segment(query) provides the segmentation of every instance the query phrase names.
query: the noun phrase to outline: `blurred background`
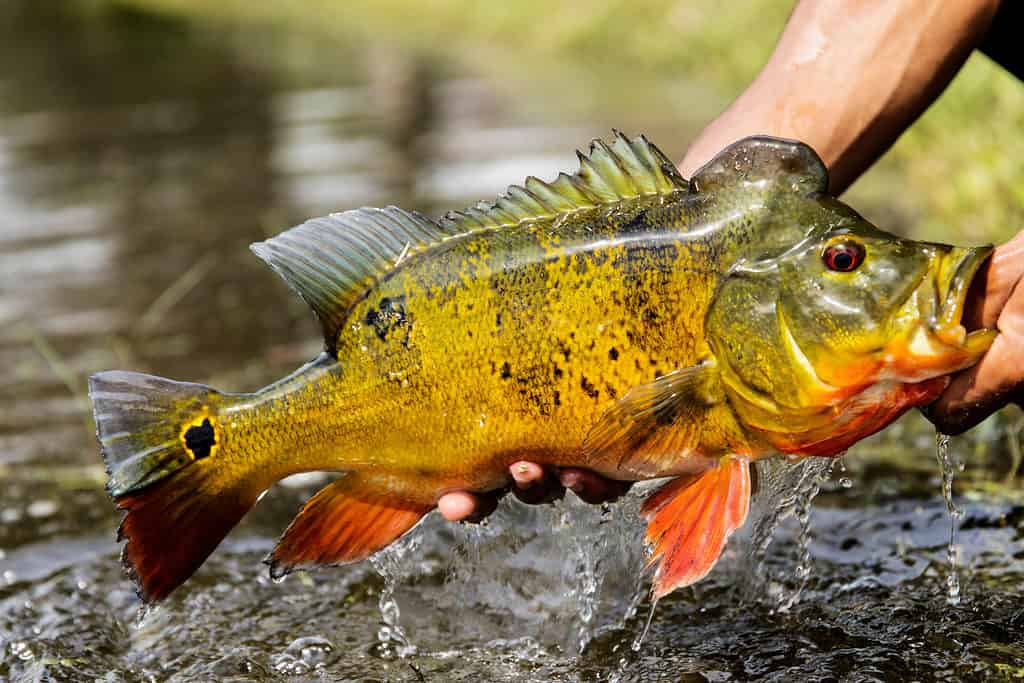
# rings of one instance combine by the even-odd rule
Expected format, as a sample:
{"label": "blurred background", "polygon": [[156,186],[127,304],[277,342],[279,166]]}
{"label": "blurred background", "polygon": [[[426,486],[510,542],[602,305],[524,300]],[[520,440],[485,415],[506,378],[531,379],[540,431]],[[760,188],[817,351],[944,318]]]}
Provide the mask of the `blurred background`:
{"label": "blurred background", "polygon": [[[107,499],[84,388],[90,372],[120,367],[237,390],[257,389],[316,355],[321,344],[311,314],[246,246],[314,215],[365,205],[397,204],[433,215],[491,197],[530,174],[545,178],[576,168],[574,151],[614,128],[645,135],[678,160],[692,137],[741,90],[767,58],[793,4],[785,0],[626,0],[484,3],[449,0],[315,0],[276,3],[188,0],[4,0],[0,5],[0,620],[0,678],[15,680],[272,680],[284,676],[394,680],[649,680],[741,680],[819,674],[845,680],[1024,675],[1020,581],[1024,576],[1024,507],[1020,490],[1020,412],[1011,408],[952,445],[952,467],[964,516],[954,558],[962,584],[959,606],[947,604],[949,525],[931,431],[916,414],[859,447],[833,472],[769,472],[798,493],[763,504],[764,522],[701,590],[666,599],[639,654],[628,647],[646,618],[646,604],[632,579],[639,567],[638,528],[627,513],[566,504],[532,511],[506,504],[487,529],[428,525],[421,539],[367,566],[303,576],[278,587],[266,580],[258,562],[316,482],[300,481],[272,493],[193,582],[194,589],[139,622],[135,597],[119,570],[113,536],[118,518]],[[1006,239],[1024,225],[1024,87],[981,54],[974,56],[941,99],[844,198],[882,228],[917,237],[968,244]],[[821,486],[812,524],[805,508]]]}

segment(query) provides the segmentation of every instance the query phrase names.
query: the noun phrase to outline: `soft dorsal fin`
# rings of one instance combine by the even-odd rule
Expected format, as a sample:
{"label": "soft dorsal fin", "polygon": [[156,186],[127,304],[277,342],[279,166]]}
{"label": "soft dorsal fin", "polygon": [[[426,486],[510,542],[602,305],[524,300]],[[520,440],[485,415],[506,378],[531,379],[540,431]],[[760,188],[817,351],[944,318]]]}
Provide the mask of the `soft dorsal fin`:
{"label": "soft dorsal fin", "polygon": [[251,249],[284,279],[314,311],[322,326],[328,351],[334,354],[337,335],[350,307],[385,273],[391,270],[411,254],[422,250],[449,235],[442,228],[422,215],[395,207],[381,209],[363,208],[312,219],[273,238],[252,245]]}
{"label": "soft dorsal fin", "polygon": [[383,209],[363,208],[312,219],[273,238],[251,245],[254,252],[277,272],[312,307],[323,328],[327,350],[334,355],[338,333],[350,309],[379,280],[408,257],[423,252],[444,241],[481,232],[516,226],[618,201],[683,191],[689,187],[668,158],[642,136],[630,140],[617,131],[611,146],[595,139],[587,155],[579,153],[580,169],[571,176],[564,173],[549,184],[530,176],[522,186],[513,186],[493,203],[483,203],[460,212],[451,212],[438,224],[419,214],[392,207]]}
{"label": "soft dorsal fin", "polygon": [[675,166],[660,150],[641,135],[631,140],[616,130],[611,146],[599,139],[592,142],[588,154],[577,152],[581,167],[572,176],[562,172],[551,184],[529,176],[522,186],[511,186],[505,194],[492,203],[482,202],[465,210],[449,212],[441,221],[442,227],[459,232],[508,227],[553,217],[576,210],[587,209],[625,199],[668,194],[689,189],[687,181],[680,176]]}

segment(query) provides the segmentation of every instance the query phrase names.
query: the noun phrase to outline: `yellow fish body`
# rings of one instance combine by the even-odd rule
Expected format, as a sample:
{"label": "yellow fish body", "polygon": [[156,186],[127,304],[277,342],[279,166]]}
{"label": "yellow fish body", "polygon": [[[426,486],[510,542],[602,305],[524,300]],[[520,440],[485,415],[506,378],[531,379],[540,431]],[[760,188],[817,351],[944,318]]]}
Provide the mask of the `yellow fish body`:
{"label": "yellow fish body", "polygon": [[270,557],[272,572],[359,560],[399,538],[451,490],[491,491],[509,484],[508,465],[521,458],[556,466],[583,466],[621,481],[677,476],[645,502],[657,597],[701,578],[712,568],[730,533],[745,521],[750,493],[750,461],[778,453],[831,456],[942,392],[946,374],[975,363],[994,338],[992,331],[966,332],[959,323],[968,284],[989,251],[907,241],[880,231],[826,193],[828,175],[814,151],[799,143],[757,136],[734,144],[686,182],[662,153],[644,139],[617,135],[610,146],[596,141],[577,172],[546,184],[532,177],[496,202],[449,214],[439,222],[394,207],[351,211],[312,220],[252,248],[310,304],[324,328],[325,353],[290,376],[254,394],[227,394],[202,386],[120,371],[97,374],[89,381],[98,433],[110,476],[109,491],[123,510],[124,560],[146,600],[160,600],[189,577],[266,489],[281,478],[308,470],[345,472],[306,503]]}

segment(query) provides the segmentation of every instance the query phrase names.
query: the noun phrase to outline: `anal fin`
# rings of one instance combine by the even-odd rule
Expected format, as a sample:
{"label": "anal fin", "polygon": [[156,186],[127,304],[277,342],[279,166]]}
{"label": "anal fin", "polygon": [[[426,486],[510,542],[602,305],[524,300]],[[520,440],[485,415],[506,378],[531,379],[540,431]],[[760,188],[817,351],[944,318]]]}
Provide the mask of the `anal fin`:
{"label": "anal fin", "polygon": [[705,576],[715,565],[731,533],[743,524],[748,514],[751,489],[750,463],[737,458],[725,457],[718,466],[699,475],[681,477],[666,484],[647,499],[640,510],[648,521],[645,539],[652,551],[648,566],[657,565],[652,588],[653,598],[659,599],[677,588],[693,584]]}
{"label": "anal fin", "polygon": [[270,565],[272,577],[279,578],[297,569],[340,564],[358,561],[385,547],[409,531],[433,506],[403,501],[375,489],[356,474],[349,474],[323,488],[310,499],[291,523],[266,561]]}

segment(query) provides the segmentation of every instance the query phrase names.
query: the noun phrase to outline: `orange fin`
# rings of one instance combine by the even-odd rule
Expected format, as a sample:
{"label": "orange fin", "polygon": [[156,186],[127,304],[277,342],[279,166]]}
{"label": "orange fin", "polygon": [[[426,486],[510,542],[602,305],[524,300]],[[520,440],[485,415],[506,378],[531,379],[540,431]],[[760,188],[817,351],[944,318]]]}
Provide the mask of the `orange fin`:
{"label": "orange fin", "polygon": [[118,539],[128,539],[122,551],[122,561],[128,574],[135,580],[139,597],[146,602],[155,602],[163,599],[193,574],[257,500],[258,492],[242,488],[217,491],[213,484],[210,469],[200,461],[142,489],[116,497],[118,508],[127,511],[118,530]]}
{"label": "orange fin", "polygon": [[349,474],[323,488],[308,501],[283,534],[275,549],[266,561],[274,578],[280,578],[296,569],[319,565],[334,565],[362,560],[396,540],[412,528],[434,506],[406,502],[372,488],[361,478],[354,474]]}
{"label": "orange fin", "polygon": [[677,588],[693,584],[705,576],[715,565],[731,533],[743,524],[748,514],[751,491],[750,463],[728,456],[718,466],[699,475],[678,478],[665,485],[647,499],[640,510],[648,521],[645,539],[651,550],[648,566],[658,565],[653,581],[652,592],[654,599],[659,599]]}
{"label": "orange fin", "polygon": [[668,465],[679,461],[680,456],[700,448],[702,416],[725,400],[715,359],[709,358],[696,365],[675,370],[648,383],[633,387],[605,412],[586,437],[583,447],[588,463],[607,463],[613,469],[630,473],[637,478],[664,477]]}

